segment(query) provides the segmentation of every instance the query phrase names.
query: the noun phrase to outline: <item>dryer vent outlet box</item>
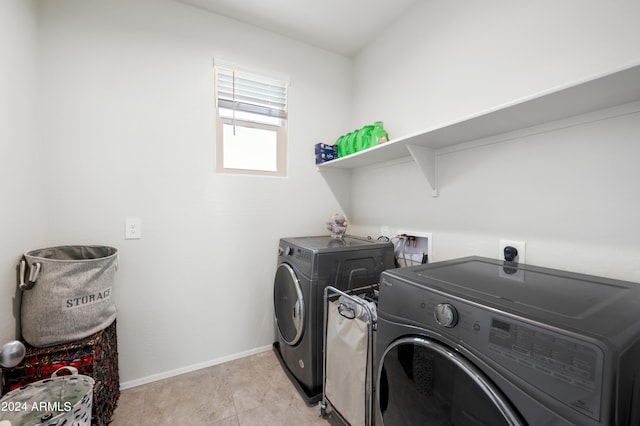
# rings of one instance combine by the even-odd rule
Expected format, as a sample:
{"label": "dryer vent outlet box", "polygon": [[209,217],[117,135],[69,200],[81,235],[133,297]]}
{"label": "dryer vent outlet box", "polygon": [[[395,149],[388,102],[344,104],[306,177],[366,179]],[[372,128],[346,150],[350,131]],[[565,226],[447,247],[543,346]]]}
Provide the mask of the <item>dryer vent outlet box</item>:
{"label": "dryer vent outlet box", "polygon": [[428,263],[432,257],[432,234],[430,233],[415,231],[409,231],[399,230],[398,235],[407,237],[402,238],[396,245],[396,256],[401,267],[409,266],[413,266],[421,264],[426,255],[426,263]]}

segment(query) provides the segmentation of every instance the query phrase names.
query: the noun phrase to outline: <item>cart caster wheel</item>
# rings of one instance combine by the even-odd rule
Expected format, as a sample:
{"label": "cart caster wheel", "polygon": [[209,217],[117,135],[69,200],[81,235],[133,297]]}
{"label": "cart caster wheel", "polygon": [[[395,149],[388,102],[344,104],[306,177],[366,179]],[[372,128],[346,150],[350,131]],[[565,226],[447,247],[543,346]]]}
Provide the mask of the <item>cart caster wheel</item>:
{"label": "cart caster wheel", "polygon": [[325,417],[326,413],[326,404],[322,403],[319,404],[320,408],[319,413],[319,417]]}

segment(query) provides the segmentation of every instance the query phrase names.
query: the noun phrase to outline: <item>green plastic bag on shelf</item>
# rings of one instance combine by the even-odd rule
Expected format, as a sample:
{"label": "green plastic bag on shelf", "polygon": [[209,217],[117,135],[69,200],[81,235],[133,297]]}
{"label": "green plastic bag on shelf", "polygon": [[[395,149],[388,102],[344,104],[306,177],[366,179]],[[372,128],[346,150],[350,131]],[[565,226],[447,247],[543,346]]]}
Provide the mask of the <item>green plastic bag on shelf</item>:
{"label": "green plastic bag on shelf", "polygon": [[355,153],[355,141],[357,134],[357,130],[347,134],[345,138],[345,155],[349,155]]}
{"label": "green plastic bag on shelf", "polygon": [[358,130],[356,138],[355,149],[356,152],[369,148],[371,145],[371,133],[374,128],[374,125],[367,125],[362,128]]}
{"label": "green plastic bag on shelf", "polygon": [[373,130],[371,132],[371,147],[388,141],[389,140],[389,136],[383,126],[383,122],[380,121],[375,122]]}
{"label": "green plastic bag on shelf", "polygon": [[338,158],[343,157],[346,155],[345,144],[346,135],[342,135],[336,140],[335,144],[337,148],[337,154]]}

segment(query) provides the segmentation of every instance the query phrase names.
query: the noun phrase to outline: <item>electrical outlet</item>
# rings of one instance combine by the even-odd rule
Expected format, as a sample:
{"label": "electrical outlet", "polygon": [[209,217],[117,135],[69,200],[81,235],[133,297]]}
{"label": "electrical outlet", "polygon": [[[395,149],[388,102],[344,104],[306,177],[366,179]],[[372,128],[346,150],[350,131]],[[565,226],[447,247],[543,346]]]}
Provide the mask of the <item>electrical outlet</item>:
{"label": "electrical outlet", "polygon": [[141,223],[140,218],[125,218],[125,239],[141,239]]}
{"label": "electrical outlet", "polygon": [[517,263],[526,264],[526,245],[524,241],[500,240],[499,245],[498,259],[502,260],[506,260],[505,257],[504,249],[509,246],[515,248],[517,251],[517,255],[512,261]]}

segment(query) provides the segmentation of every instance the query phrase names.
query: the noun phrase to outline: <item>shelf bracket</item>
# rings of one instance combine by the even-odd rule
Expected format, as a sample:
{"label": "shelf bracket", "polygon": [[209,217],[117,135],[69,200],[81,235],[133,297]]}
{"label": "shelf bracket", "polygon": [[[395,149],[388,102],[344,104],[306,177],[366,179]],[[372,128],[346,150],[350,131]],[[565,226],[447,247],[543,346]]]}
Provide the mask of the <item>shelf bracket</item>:
{"label": "shelf bracket", "polygon": [[406,145],[407,148],[411,156],[418,166],[432,189],[432,197],[438,197],[439,193],[437,178],[437,157],[436,152],[434,149],[426,147],[414,145]]}
{"label": "shelf bracket", "polygon": [[348,217],[352,209],[351,198],[351,171],[348,169],[319,169],[320,174],[325,180],[343,211]]}

